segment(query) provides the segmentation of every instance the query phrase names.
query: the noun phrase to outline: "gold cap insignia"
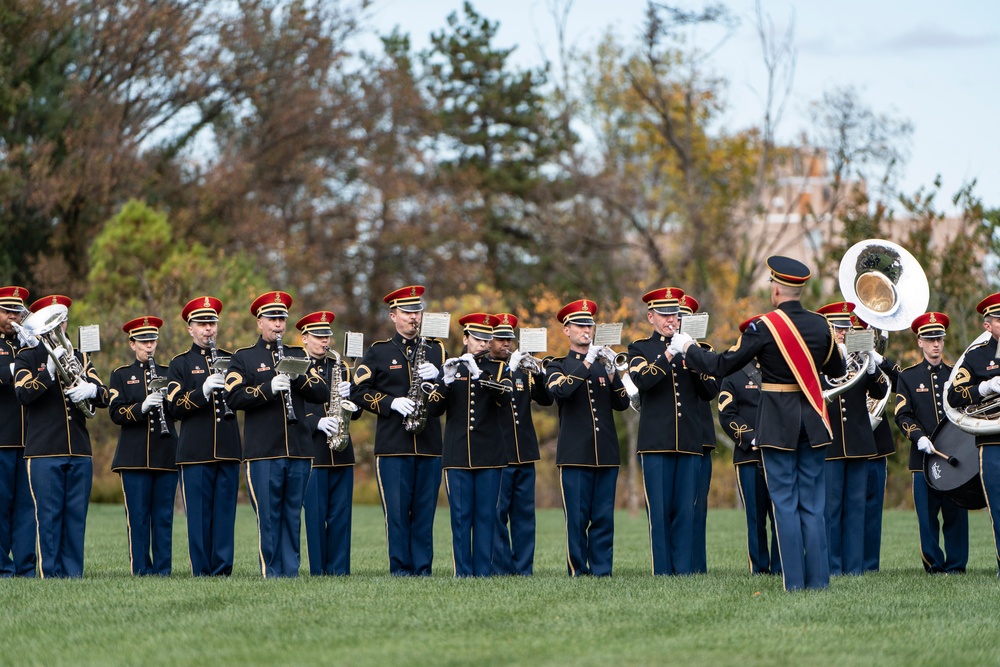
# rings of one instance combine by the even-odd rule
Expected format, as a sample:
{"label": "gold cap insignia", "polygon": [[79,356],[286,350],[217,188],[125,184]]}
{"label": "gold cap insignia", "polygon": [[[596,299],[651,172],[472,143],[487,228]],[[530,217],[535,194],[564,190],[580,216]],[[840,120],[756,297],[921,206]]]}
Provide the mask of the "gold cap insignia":
{"label": "gold cap insignia", "polygon": [[210,297],[206,296],[204,299],[204,303],[203,304],[205,308],[211,307]]}
{"label": "gold cap insignia", "polygon": [[937,321],[936,317],[934,313],[931,313],[929,317],[929,322],[932,323],[936,323]]}

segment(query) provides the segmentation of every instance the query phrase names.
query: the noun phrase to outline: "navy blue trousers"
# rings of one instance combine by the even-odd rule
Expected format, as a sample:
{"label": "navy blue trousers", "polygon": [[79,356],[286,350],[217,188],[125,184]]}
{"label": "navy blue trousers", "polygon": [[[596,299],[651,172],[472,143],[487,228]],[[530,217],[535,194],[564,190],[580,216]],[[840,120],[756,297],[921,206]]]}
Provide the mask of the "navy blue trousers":
{"label": "navy blue trousers", "polygon": [[37,566],[41,578],[83,577],[86,520],[91,492],[93,464],[91,457],[77,456],[39,457],[29,459],[27,465],[31,493],[34,500],[37,525]]}
{"label": "navy blue trousers", "polygon": [[350,466],[333,467],[313,467],[305,493],[305,523],[310,575],[350,575],[352,506],[354,483],[354,469]]}
{"label": "navy blue trousers", "polygon": [[[781,574],[781,564],[771,503],[762,466],[752,462],[735,466],[737,474],[737,482],[741,500],[745,509],[747,528],[747,546],[749,566],[751,574]],[[768,540],[767,527],[768,520],[771,525],[770,550]]]}
{"label": "navy blue trousers", "polygon": [[179,465],[182,493],[186,514],[189,554],[193,576],[228,576],[232,573],[234,558],[234,534],[236,510],[239,488],[239,462],[220,462],[216,463],[185,464]]}
{"label": "navy blue trousers", "polygon": [[878,571],[880,567],[880,557],[884,501],[887,476],[887,457],[881,457],[876,459],[869,460],[867,464],[867,479],[865,513],[864,548],[864,571]]}
{"label": "navy blue trousers", "polygon": [[706,545],[707,529],[708,500],[710,489],[712,473],[712,448],[704,448],[700,467],[698,472],[693,522],[693,537],[692,570],[696,573],[707,573],[707,549]]}
{"label": "navy blue trousers", "polygon": [[536,472],[534,463],[528,463],[508,466],[502,470],[498,508],[498,525],[493,556],[494,574],[532,575],[533,571],[536,523],[535,512],[535,494]]}
{"label": "navy blue trousers", "polygon": [[481,577],[493,574],[492,554],[497,532],[497,507],[499,498],[502,468],[486,468],[482,469],[445,469],[446,490],[450,509],[454,571],[455,577]]}
{"label": "navy blue trousers", "polygon": [[[969,535],[968,510],[960,507],[942,493],[929,487],[922,472],[914,472],[912,489],[915,509],[918,521],[921,555],[924,568],[929,573],[956,572],[965,572],[969,555]],[[940,536],[943,531],[944,551],[940,547]],[[942,522],[937,522],[940,513]]]}
{"label": "navy blue trousers", "polygon": [[172,533],[174,506],[178,476],[177,471],[153,470],[122,470],[121,477],[125,506],[131,571],[133,575],[170,575],[172,566]]}
{"label": "navy blue trousers", "polygon": [[376,473],[379,491],[385,518],[390,574],[397,576],[430,576],[432,572],[433,550],[433,524],[441,480],[441,458],[433,456],[376,456]]}
{"label": "navy blue trousers", "polygon": [[614,510],[618,471],[618,467],[590,467],[560,466],[559,471],[560,485],[567,531],[567,563],[569,576],[608,576],[612,575],[614,527]]}
{"label": "navy blue trousers", "polygon": [[299,576],[300,558],[302,509],[311,469],[311,459],[282,457],[247,461],[246,471],[248,488],[252,505],[257,516],[258,534],[258,551],[261,573],[266,578]]}
{"label": "navy blue trousers", "polygon": [[797,449],[789,451],[768,447],[761,448],[768,490],[771,498],[778,538],[784,588],[788,591],[803,589],[820,589],[828,587],[830,571],[826,529],[824,523],[825,477],[824,473],[825,447],[811,447],[804,429],[801,429]]}
{"label": "navy blue trousers", "polygon": [[865,506],[868,477],[867,459],[839,459],[826,461],[826,498],[825,515],[830,561],[830,575],[837,576],[846,574],[859,575],[863,573],[864,557]]}
{"label": "navy blue trousers", "polygon": [[36,537],[35,510],[29,485],[26,461],[23,457],[23,448],[19,447],[0,448],[0,579],[14,576],[27,577],[34,577],[36,562],[35,555]]}
{"label": "navy blue trousers", "polygon": [[704,456],[694,454],[653,453],[639,453],[643,478],[651,547],[652,571],[653,575],[686,575],[694,572],[693,565],[695,525],[695,501],[700,473]]}

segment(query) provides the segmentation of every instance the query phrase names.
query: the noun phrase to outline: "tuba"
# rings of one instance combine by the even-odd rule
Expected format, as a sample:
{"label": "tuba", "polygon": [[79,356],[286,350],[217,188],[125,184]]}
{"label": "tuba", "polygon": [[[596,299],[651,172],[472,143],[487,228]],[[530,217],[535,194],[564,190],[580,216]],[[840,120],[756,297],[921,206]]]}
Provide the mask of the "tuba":
{"label": "tuba", "polygon": [[[68,319],[68,308],[60,304],[53,304],[45,307],[26,317],[20,325],[14,324],[19,333],[23,332],[28,337],[33,337],[38,339],[54,362],[55,369],[65,392],[86,381],[86,370],[83,364],[76,358],[72,344],[60,326]],[[86,418],[94,418],[95,410],[89,399],[74,403],[83,413]],[[55,352],[60,346],[65,352],[57,356]]]}
{"label": "tuba", "polygon": [[[844,299],[855,304],[854,313],[876,330],[878,337],[877,347],[883,351],[888,338],[888,332],[908,329],[912,321],[926,310],[930,297],[929,285],[923,270],[911,253],[898,244],[883,239],[868,239],[855,244],[844,254],[839,267],[839,286]],[[873,429],[882,421],[882,415],[888,402],[889,391],[883,400],[868,400],[870,422]]]}
{"label": "tuba", "polygon": [[967,353],[973,348],[988,342],[992,337],[991,332],[985,331],[970,344],[956,362],[949,377],[944,386],[943,409],[948,419],[962,430],[975,435],[1000,433],[1000,395],[992,397],[976,405],[966,406],[962,408],[953,407],[948,400],[948,394]]}

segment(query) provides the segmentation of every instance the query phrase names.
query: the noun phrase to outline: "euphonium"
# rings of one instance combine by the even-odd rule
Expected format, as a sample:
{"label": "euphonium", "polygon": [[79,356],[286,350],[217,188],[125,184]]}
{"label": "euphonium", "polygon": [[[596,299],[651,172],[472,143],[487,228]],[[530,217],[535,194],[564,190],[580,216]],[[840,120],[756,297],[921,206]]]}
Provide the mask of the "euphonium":
{"label": "euphonium", "polygon": [[992,337],[991,332],[985,331],[965,350],[955,364],[949,377],[944,386],[944,397],[943,408],[947,418],[962,430],[975,435],[1000,433],[1000,395],[994,396],[978,404],[957,408],[952,406],[948,400],[948,394],[967,353],[973,348],[989,341]]}
{"label": "euphonium", "polygon": [[418,434],[425,428],[427,419],[427,401],[435,387],[434,383],[422,380],[417,371],[418,367],[426,361],[425,337],[421,336],[416,339],[415,350],[410,365],[410,386],[406,395],[414,404],[414,411],[403,418],[403,427],[407,432]]}
{"label": "euphonium", "polygon": [[864,378],[867,373],[869,365],[873,363],[871,356],[864,352],[852,352],[847,355],[846,362],[847,371],[843,376],[831,378],[827,376],[827,382],[833,386],[822,393],[825,400],[830,400],[847,391]]}
{"label": "euphonium", "polygon": [[327,443],[330,448],[338,453],[347,447],[350,435],[349,430],[351,416],[358,408],[354,403],[340,396],[337,386],[343,376],[343,362],[341,357],[336,351],[327,349],[326,356],[333,360],[330,377],[330,399],[327,409],[326,416],[338,422],[338,430],[332,435],[328,436]]}

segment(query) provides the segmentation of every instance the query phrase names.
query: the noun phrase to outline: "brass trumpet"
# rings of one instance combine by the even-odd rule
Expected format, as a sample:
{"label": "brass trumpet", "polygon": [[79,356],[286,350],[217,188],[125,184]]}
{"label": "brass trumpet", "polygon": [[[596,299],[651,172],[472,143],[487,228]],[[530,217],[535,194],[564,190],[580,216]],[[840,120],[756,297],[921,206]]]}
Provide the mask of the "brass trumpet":
{"label": "brass trumpet", "polygon": [[530,355],[523,355],[520,360],[517,369],[536,375],[545,373],[548,365],[555,357],[548,355],[541,359]]}
{"label": "brass trumpet", "polygon": [[628,364],[628,355],[625,353],[618,353],[614,358],[614,366],[621,376],[623,384],[630,401],[630,408],[639,415],[641,408],[641,402],[638,389],[634,382],[630,376]]}

